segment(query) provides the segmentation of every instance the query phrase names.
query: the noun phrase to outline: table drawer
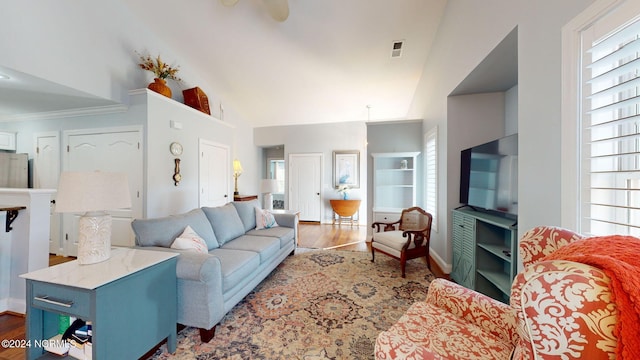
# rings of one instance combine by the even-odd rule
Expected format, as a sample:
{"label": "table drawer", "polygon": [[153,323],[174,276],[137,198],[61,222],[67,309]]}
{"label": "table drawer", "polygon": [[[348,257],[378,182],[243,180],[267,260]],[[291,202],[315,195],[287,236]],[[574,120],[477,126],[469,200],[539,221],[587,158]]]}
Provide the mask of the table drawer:
{"label": "table drawer", "polygon": [[400,219],[400,213],[375,212],[374,215],[374,222],[384,222],[386,223],[399,221]]}
{"label": "table drawer", "polygon": [[88,319],[91,313],[91,293],[87,290],[59,285],[32,281],[32,299],[29,299],[31,305],[40,309],[64,313],[81,318]]}

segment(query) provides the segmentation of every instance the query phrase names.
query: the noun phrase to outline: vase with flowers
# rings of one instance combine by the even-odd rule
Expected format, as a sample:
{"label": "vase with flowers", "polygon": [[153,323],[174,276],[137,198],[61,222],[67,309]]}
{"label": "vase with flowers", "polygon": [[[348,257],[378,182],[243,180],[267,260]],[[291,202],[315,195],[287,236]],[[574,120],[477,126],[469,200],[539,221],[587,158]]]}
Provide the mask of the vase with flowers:
{"label": "vase with flowers", "polygon": [[180,83],[181,79],[176,75],[179,70],[179,66],[171,66],[162,60],[159,55],[154,58],[149,55],[144,55],[138,54],[141,62],[138,64],[141,69],[150,71],[154,74],[155,78],[153,83],[149,84],[148,88],[153,91],[168,97],[171,98],[172,94],[171,90],[166,83],[166,79],[171,79]]}
{"label": "vase with flowers", "polygon": [[342,195],[343,200],[347,200],[348,198],[348,193],[350,189],[348,185],[342,184],[340,186],[339,184],[338,190],[337,190],[340,195]]}

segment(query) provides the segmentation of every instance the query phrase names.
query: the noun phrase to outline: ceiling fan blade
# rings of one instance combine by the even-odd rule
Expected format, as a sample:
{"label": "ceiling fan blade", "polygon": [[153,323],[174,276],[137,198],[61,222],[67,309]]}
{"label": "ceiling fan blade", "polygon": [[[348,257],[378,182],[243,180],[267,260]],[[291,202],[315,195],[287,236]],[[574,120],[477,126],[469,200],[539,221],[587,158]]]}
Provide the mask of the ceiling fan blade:
{"label": "ceiling fan blade", "polygon": [[288,0],[263,0],[268,12],[272,17],[274,19],[279,22],[283,22],[288,18],[289,14]]}
{"label": "ceiling fan blade", "polygon": [[239,1],[237,0],[220,0],[223,5],[226,6],[233,6]]}

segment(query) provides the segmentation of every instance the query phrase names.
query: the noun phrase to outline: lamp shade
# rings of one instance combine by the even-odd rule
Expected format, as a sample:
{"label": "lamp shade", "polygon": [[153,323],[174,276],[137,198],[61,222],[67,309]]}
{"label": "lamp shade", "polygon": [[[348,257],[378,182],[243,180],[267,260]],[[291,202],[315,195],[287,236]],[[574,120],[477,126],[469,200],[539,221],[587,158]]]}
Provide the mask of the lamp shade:
{"label": "lamp shade", "polygon": [[243,171],[242,165],[238,159],[234,159],[236,160],[233,160],[233,168],[234,174],[241,174]]}
{"label": "lamp shade", "polygon": [[261,189],[261,193],[273,193],[277,192],[277,181],[274,179],[262,179],[260,189]]}
{"label": "lamp shade", "polygon": [[88,212],[110,210],[129,208],[132,206],[131,201],[127,173],[113,173],[96,171],[94,172],[63,172],[60,177],[56,199],[55,211],[60,213],[69,212]]}

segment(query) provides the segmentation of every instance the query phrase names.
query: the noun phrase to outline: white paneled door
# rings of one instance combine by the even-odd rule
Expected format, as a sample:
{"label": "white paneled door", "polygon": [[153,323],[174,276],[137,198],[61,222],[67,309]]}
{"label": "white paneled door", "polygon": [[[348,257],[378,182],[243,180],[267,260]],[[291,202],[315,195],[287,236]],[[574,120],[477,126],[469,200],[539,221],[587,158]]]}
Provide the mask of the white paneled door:
{"label": "white paneled door", "polygon": [[[35,135],[35,152],[33,168],[33,187],[40,189],[55,189],[57,188],[60,171],[60,141],[59,132],[51,132],[39,133]],[[53,204],[51,210],[49,252],[53,254],[63,254],[63,245],[60,239],[60,215],[53,212]],[[55,192],[52,196],[52,201],[55,201]]]}
{"label": "white paneled door", "polygon": [[321,196],[322,170],[322,154],[290,154],[289,159],[289,209],[300,211],[300,221],[306,221],[321,222],[321,217],[322,201]]}
{"label": "white paneled door", "polygon": [[199,200],[200,206],[208,206],[212,207],[224,205],[231,200],[230,193],[230,181],[231,177],[230,172],[230,150],[228,146],[219,144],[201,139],[199,146],[200,151],[199,168],[199,183],[200,191]]}
{"label": "white paneled door", "polygon": [[[127,127],[125,128],[103,129],[94,129],[82,131],[69,131],[64,134],[65,149],[63,167],[65,171],[88,171],[123,172],[128,175],[132,204],[131,209],[109,211],[112,217],[112,231],[111,242],[113,246],[131,246],[135,244],[133,232],[130,223],[135,218],[141,218],[143,213],[143,204],[142,200],[143,180],[142,128],[137,127]],[[81,214],[63,214],[63,230],[66,255],[77,255],[78,218]]]}

